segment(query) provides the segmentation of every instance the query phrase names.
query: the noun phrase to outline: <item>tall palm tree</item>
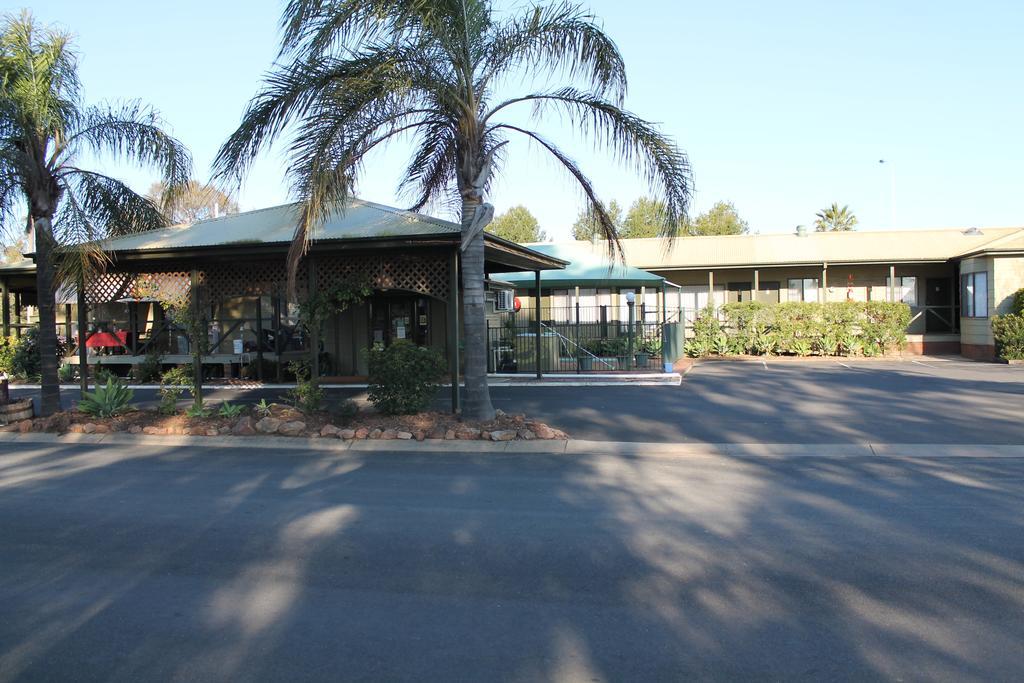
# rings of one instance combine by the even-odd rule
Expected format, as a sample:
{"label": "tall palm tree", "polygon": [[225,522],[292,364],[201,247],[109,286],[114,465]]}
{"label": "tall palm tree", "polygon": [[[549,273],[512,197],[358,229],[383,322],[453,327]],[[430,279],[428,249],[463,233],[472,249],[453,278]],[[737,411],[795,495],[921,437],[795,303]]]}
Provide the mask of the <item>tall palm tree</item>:
{"label": "tall palm tree", "polygon": [[817,232],[838,231],[852,231],[859,221],[846,204],[841,209],[835,201],[832,205],[820,211],[816,215],[815,228]]}
{"label": "tall palm tree", "polygon": [[102,237],[165,225],[160,209],[115,178],[80,167],[79,161],[84,155],[117,157],[159,169],[168,185],[175,188],[187,181],[191,170],[191,159],[181,144],[161,130],[156,113],[136,103],[115,107],[85,106],[81,100],[76,57],[69,34],[55,29],[37,26],[30,12],[6,16],[0,25],[0,219],[10,221],[23,209],[28,216],[26,229],[34,236],[42,377],[41,410],[44,416],[60,409],[56,354],[55,287],[63,282],[75,282],[103,267],[105,256],[96,241]]}
{"label": "tall palm tree", "polygon": [[[583,170],[555,144],[531,126],[501,117],[523,106],[532,107],[532,120],[540,124],[560,116],[620,159],[635,164],[664,203],[663,234],[672,235],[686,214],[692,188],[687,156],[653,125],[622,108],[627,82],[622,56],[593,16],[571,2],[532,6],[498,18],[489,0],[289,0],[282,19],[283,37],[280,59],[249,106],[240,125],[221,148],[213,166],[219,178],[239,182],[258,154],[288,130],[288,173],[292,191],[301,206],[289,259],[290,289],[294,294],[294,273],[316,226],[331,212],[341,210],[369,152],[403,135],[413,140],[414,148],[399,189],[413,197],[412,209],[441,205],[459,213],[462,226],[462,273],[465,346],[466,418],[488,419],[494,416],[486,381],[483,230],[493,215],[493,208],[483,201],[507,155],[506,143],[513,135],[524,138],[552,155],[578,183],[612,250],[618,249],[616,227]],[[538,89],[519,94],[510,91],[525,82]],[[559,87],[550,86],[555,78],[563,79]]]}

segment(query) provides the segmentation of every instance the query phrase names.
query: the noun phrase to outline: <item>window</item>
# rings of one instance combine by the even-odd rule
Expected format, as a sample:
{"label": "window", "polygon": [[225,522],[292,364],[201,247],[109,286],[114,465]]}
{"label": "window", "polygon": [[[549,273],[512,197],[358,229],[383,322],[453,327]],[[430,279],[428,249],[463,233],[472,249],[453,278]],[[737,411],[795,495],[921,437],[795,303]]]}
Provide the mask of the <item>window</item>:
{"label": "window", "polygon": [[643,322],[650,323],[659,322],[660,319],[658,305],[658,291],[649,289],[645,291],[643,299]]}
{"label": "window", "polygon": [[751,301],[751,291],[752,287],[750,282],[731,282],[727,284],[728,296],[728,301],[731,303]]}
{"label": "window", "polygon": [[761,281],[759,284],[759,290],[756,294],[756,300],[765,303],[780,303],[780,283],[777,281]]}
{"label": "window", "polygon": [[570,302],[569,290],[563,289],[559,290],[552,290],[551,295],[551,306],[550,319],[555,322],[569,322],[572,318]]}
{"label": "window", "polygon": [[969,318],[988,318],[988,297],[987,272],[961,274],[961,316]]}
{"label": "window", "polygon": [[597,293],[596,289],[585,289],[581,288],[579,291],[579,322],[595,322],[598,320],[597,301]]}
{"label": "window", "polygon": [[817,302],[818,298],[818,278],[805,278],[803,279],[790,279],[788,282],[788,301],[795,302]]}
{"label": "window", "polygon": [[[896,276],[895,281],[895,285],[897,301],[913,306],[917,305],[917,277]],[[891,279],[887,277],[885,288],[877,300],[890,301],[890,291]]]}

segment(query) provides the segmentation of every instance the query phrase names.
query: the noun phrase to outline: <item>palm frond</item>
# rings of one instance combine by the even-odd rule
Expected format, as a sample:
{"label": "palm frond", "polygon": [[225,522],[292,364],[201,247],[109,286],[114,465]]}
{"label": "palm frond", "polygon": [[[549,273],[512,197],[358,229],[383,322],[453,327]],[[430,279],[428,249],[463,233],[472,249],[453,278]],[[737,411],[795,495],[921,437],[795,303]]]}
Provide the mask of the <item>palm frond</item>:
{"label": "palm frond", "polygon": [[622,254],[619,239],[618,229],[614,221],[597,195],[592,183],[579,167],[577,163],[552,143],[537,133],[511,124],[499,124],[491,127],[493,131],[502,129],[517,132],[529,138],[551,154],[572,176],[580,187],[587,203],[587,208],[595,218],[598,230],[607,242],[610,258],[621,260]]}
{"label": "palm frond", "polygon": [[482,85],[504,72],[519,70],[534,72],[541,69],[553,71],[564,68],[571,78],[582,78],[597,93],[610,97],[620,103],[628,87],[624,62],[618,48],[598,24],[596,18],[581,6],[570,1],[549,5],[533,5],[506,23],[495,32],[488,45]]}
{"label": "palm frond", "polygon": [[542,118],[553,105],[568,117],[581,134],[592,137],[597,145],[611,151],[621,160],[636,167],[646,180],[658,193],[665,206],[662,236],[672,238],[687,218],[692,191],[692,174],[687,157],[671,140],[650,123],[593,93],[583,92],[570,87],[546,93],[536,93],[508,100],[495,106],[486,117],[519,102],[531,102],[534,106],[535,118]]}

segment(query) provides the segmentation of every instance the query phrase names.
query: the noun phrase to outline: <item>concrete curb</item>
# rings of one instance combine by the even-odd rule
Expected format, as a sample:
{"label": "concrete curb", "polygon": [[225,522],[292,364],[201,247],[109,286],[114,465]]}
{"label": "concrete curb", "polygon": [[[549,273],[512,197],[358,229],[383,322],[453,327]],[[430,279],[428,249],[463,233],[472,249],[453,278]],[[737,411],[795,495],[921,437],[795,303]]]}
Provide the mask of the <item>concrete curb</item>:
{"label": "concrete curb", "polygon": [[497,442],[448,440],[404,441],[318,439],[275,437],[229,437],[158,436],[117,434],[92,434],[0,433],[0,449],[5,444],[71,445],[75,444],[120,445],[142,447],[200,446],[204,448],[285,451],[297,449],[320,452],[482,453],[491,454],[602,455],[638,458],[653,457],[689,457],[712,456],[738,458],[790,458],[795,457],[868,458],[1024,458],[1024,445],[834,443],[830,444],[704,443],[664,443],[570,440]]}

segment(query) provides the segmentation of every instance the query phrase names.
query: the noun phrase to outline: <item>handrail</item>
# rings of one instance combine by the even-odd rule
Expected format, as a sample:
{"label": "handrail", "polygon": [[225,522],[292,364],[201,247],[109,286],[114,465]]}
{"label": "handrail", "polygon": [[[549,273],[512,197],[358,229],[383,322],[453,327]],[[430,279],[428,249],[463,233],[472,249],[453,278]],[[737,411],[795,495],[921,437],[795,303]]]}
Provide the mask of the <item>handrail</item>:
{"label": "handrail", "polygon": [[570,339],[545,323],[541,322],[540,325],[542,329],[547,329],[555,334],[560,339],[577,347],[578,350],[587,354],[596,360],[604,364],[611,369],[615,369],[612,364],[597,356],[579,344]]}

